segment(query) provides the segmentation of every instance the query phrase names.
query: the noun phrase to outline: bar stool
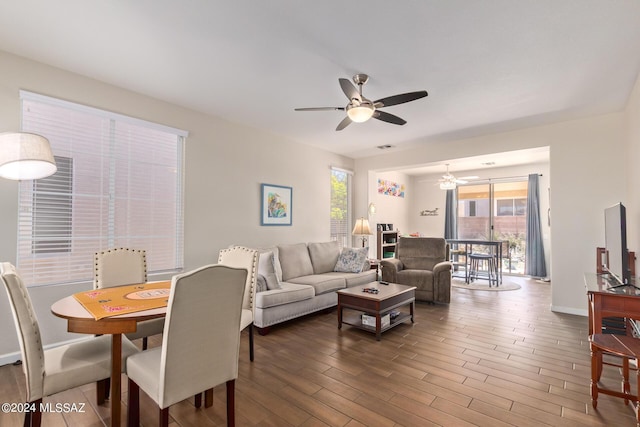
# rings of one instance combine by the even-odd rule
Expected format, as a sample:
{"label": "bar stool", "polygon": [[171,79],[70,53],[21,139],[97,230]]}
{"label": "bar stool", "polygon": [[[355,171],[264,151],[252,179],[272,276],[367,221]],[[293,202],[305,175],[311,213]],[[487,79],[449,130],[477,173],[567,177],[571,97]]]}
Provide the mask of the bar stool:
{"label": "bar stool", "polygon": [[[597,401],[599,393],[610,395],[624,399],[627,405],[631,400],[637,420],[637,425],[640,426],[640,422],[638,406],[638,396],[640,396],[640,381],[637,385],[637,389],[635,393],[631,393],[629,379],[629,360],[634,359],[637,365],[640,354],[640,340],[631,336],[625,335],[601,334],[593,334],[589,337],[591,353],[591,397],[593,409],[597,409]],[[599,383],[604,365],[609,365],[622,369],[622,391],[613,390],[602,387]],[[603,361],[603,354],[613,355],[622,358],[622,365]],[[636,369],[636,376],[640,376],[640,370]]]}
{"label": "bar stool", "polygon": [[[471,281],[481,278],[486,278],[489,282],[489,287],[491,287],[493,282],[498,286],[497,261],[493,255],[481,253],[469,253],[470,265],[469,277]],[[484,268],[486,263],[486,269]]]}

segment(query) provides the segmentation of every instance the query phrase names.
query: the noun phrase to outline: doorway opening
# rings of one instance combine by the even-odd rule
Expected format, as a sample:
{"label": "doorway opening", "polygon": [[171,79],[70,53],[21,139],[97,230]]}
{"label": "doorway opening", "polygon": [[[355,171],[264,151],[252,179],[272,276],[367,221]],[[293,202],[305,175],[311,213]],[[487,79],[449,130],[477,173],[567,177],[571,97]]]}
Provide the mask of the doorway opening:
{"label": "doorway opening", "polygon": [[512,180],[514,181],[463,185],[458,185],[457,190],[457,226],[459,239],[478,239],[504,242],[502,248],[503,262],[502,269],[505,273],[523,275],[525,270],[526,228],[527,221],[526,214],[527,190],[528,184],[526,180]]}

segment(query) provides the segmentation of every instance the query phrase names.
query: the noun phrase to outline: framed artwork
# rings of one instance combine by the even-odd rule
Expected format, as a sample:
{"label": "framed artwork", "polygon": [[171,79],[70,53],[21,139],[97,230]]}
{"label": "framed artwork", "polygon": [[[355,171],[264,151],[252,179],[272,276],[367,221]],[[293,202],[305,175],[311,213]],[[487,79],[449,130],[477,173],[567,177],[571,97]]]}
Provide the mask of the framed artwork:
{"label": "framed artwork", "polygon": [[401,184],[388,180],[378,178],[378,194],[398,197],[405,198],[405,185]]}
{"label": "framed artwork", "polygon": [[261,225],[268,226],[288,226],[292,225],[292,187],[267,184],[261,184],[261,195],[262,199],[261,206]]}

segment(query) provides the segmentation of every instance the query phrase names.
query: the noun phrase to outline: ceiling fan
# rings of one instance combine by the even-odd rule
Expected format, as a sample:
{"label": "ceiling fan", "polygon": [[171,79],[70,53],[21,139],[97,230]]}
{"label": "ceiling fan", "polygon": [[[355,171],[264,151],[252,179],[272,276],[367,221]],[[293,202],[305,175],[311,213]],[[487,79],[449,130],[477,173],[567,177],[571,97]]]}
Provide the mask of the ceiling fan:
{"label": "ceiling fan", "polygon": [[445,190],[451,190],[455,189],[458,184],[466,184],[469,180],[478,179],[478,176],[468,176],[462,177],[458,179],[449,172],[449,164],[446,164],[446,173],[442,177],[442,178],[438,180],[440,187],[440,189]]}
{"label": "ceiling fan", "polygon": [[353,122],[361,123],[373,118],[386,122],[398,125],[403,125],[407,122],[399,117],[389,113],[379,110],[382,108],[400,104],[416,100],[428,96],[426,91],[419,91],[400,94],[372,101],[366,98],[362,94],[362,86],[367,83],[369,76],[365,74],[357,74],[353,76],[353,80],[357,87],[347,79],[343,78],[338,78],[341,89],[349,100],[348,104],[344,107],[326,107],[296,108],[295,111],[346,111],[347,115],[336,127],[336,131],[342,130]]}

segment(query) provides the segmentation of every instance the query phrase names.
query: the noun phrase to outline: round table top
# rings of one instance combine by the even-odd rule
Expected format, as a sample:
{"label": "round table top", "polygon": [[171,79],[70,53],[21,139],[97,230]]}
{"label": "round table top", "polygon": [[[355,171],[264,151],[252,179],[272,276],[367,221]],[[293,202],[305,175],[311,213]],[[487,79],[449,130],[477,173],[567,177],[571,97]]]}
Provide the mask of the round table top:
{"label": "round table top", "polygon": [[[55,302],[51,307],[51,312],[56,316],[67,319],[94,319],[91,313],[88,312],[76,298],[72,295]],[[128,319],[143,320],[166,316],[167,307],[161,307],[137,312],[122,314],[101,319],[99,321],[107,321],[110,319]]]}

